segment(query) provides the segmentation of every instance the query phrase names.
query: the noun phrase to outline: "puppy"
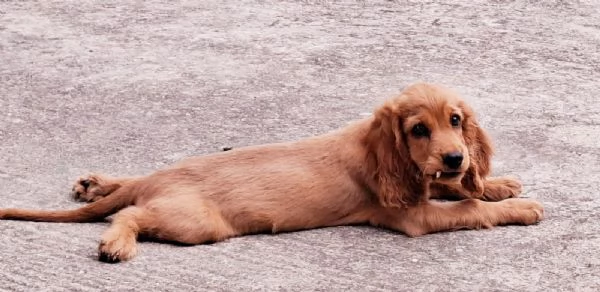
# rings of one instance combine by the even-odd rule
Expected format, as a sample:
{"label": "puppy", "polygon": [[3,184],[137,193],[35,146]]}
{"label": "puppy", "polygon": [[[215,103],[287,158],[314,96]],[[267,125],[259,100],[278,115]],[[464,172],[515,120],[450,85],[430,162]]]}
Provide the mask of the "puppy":
{"label": "puppy", "polygon": [[[184,160],[179,163],[146,176],[118,178],[101,175],[90,175],[77,181],[73,189],[75,197],[92,202],[78,209],[63,211],[47,211],[12,209],[0,209],[0,219],[58,222],[93,222],[114,214],[111,226],[103,233],[99,249],[99,259],[108,262],[127,260],[135,256],[137,236],[187,244],[201,244],[253,233],[271,233],[352,224],[368,224],[394,230],[412,236],[448,230],[489,228],[496,225],[515,224],[534,224],[543,218],[543,206],[535,200],[514,198],[521,192],[520,182],[509,178],[488,178],[492,148],[488,137],[478,124],[471,108],[452,91],[435,85],[421,83],[407,87],[400,95],[387,101],[370,117],[328,134],[293,142],[247,147]],[[460,200],[456,201],[431,200],[449,196]]]}

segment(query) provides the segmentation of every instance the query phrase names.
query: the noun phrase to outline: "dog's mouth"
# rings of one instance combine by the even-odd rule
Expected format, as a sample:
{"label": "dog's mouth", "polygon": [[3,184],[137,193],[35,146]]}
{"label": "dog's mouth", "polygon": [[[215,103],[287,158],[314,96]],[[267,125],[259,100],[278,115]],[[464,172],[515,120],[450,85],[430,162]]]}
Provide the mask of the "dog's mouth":
{"label": "dog's mouth", "polygon": [[432,175],[433,179],[436,180],[450,180],[458,178],[461,176],[462,176],[463,172],[455,171],[456,172],[451,172],[437,171],[436,173]]}

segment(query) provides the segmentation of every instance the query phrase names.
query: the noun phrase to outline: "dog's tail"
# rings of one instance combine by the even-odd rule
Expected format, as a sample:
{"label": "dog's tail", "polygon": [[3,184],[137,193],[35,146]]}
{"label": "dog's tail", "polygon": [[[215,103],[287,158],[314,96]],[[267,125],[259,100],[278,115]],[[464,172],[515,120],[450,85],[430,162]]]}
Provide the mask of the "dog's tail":
{"label": "dog's tail", "polygon": [[71,210],[50,211],[40,210],[14,209],[0,209],[0,219],[9,220],[20,220],[46,222],[92,222],[101,220],[134,203],[134,195],[129,188],[121,187],[109,195],[99,200],[86,205],[80,208]]}

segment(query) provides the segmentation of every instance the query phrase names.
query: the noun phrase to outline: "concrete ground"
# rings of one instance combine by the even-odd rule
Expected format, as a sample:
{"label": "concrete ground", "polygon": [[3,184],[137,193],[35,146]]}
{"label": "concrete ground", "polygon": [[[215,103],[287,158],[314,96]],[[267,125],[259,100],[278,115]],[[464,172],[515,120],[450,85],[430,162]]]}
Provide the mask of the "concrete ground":
{"label": "concrete ground", "polygon": [[495,174],[514,174],[524,181],[524,196],[543,201],[547,218],[538,225],[501,227],[490,230],[443,233],[414,238],[369,227],[340,227],[276,235],[247,236],[212,245],[182,247],[150,242],[140,244],[140,255],[131,262],[111,265],[95,261],[97,242],[106,224],[58,224],[0,221],[0,290],[13,291],[179,291],[192,290],[205,291],[598,291],[600,287],[600,166],[599,162],[600,110],[600,4],[596,1],[465,1],[302,1],[258,0],[222,1],[0,1],[0,206],[57,209],[78,207],[66,194],[76,176],[95,171],[118,175],[147,173],[186,156],[215,152],[222,146],[240,146],[301,138],[332,130],[362,116],[407,84],[422,79],[455,88],[471,103],[496,143]]}

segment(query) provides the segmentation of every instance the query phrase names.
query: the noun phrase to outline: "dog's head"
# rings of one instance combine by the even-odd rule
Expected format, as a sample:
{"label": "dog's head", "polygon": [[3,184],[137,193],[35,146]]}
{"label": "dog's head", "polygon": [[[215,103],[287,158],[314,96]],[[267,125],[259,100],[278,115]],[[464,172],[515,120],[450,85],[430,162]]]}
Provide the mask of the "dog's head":
{"label": "dog's head", "polygon": [[376,111],[367,142],[375,168],[376,178],[379,184],[378,196],[383,206],[404,206],[415,202],[426,192],[425,188],[432,182],[444,184],[461,184],[471,192],[483,193],[483,178],[489,173],[492,150],[488,137],[478,124],[472,110],[458,95],[447,89],[435,85],[420,83],[408,87],[397,97],[388,101]]}

